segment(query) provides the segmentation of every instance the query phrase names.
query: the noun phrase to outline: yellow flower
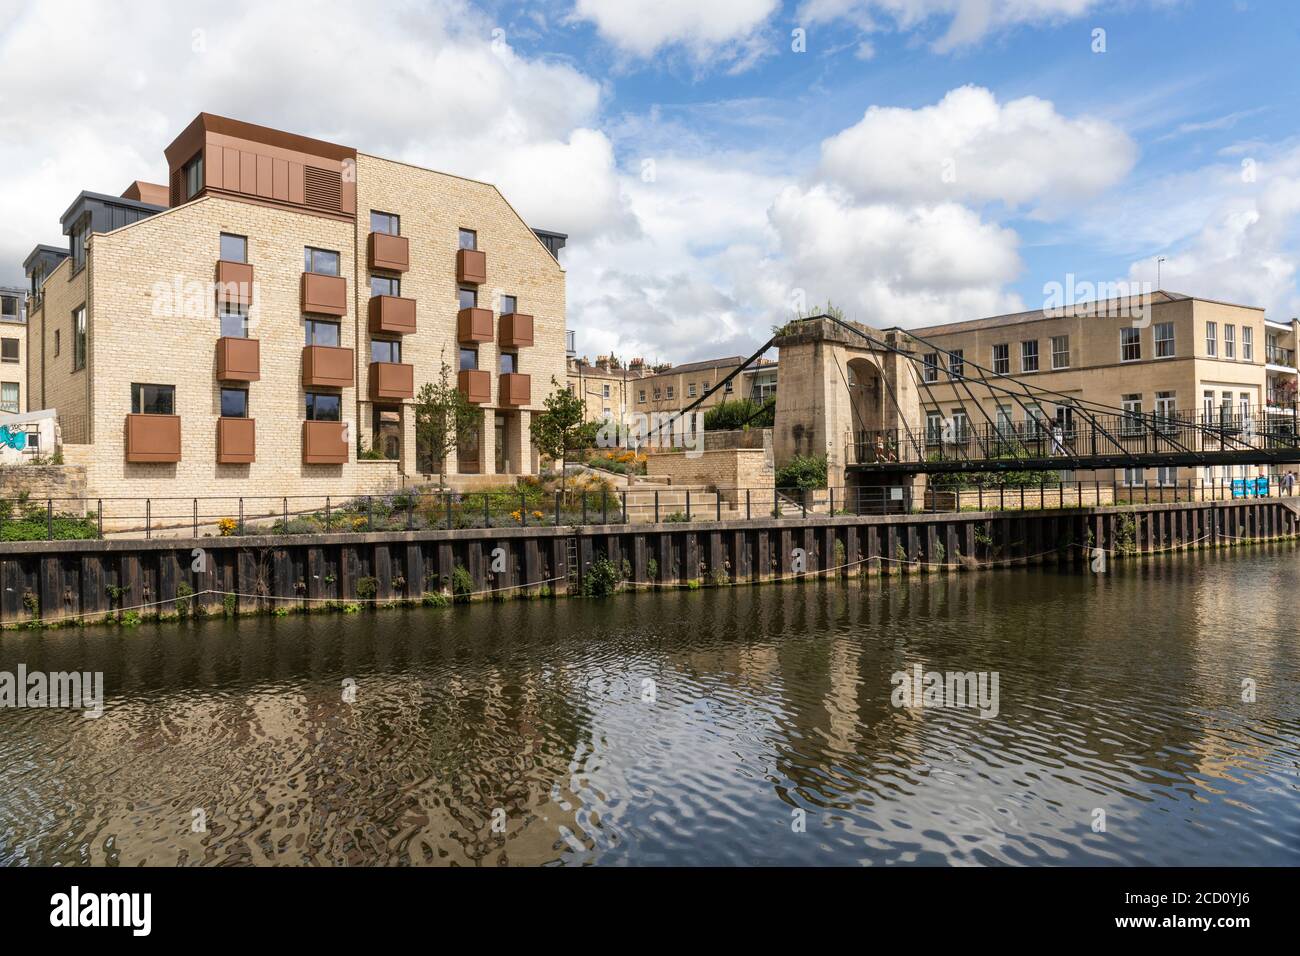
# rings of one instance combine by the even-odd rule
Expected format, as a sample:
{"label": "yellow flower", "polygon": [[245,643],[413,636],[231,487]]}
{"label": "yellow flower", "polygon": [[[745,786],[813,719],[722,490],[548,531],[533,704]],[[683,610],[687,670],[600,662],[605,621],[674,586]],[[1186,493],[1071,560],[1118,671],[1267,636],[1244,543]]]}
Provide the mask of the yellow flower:
{"label": "yellow flower", "polygon": [[539,510],[533,510],[532,514],[534,518],[539,519],[543,518],[544,516],[543,512]]}
{"label": "yellow flower", "polygon": [[219,520],[218,525],[219,532],[221,536],[233,536],[236,532],[238,527],[238,523],[236,519],[227,517]]}

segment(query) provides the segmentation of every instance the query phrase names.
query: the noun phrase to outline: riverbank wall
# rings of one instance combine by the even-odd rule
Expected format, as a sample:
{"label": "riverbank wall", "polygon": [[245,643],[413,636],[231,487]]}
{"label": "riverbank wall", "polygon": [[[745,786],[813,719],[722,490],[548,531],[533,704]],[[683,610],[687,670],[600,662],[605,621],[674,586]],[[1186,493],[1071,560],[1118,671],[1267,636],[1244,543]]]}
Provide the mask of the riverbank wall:
{"label": "riverbank wall", "polygon": [[537,526],[439,531],[156,539],[11,542],[0,544],[0,625],[7,627],[71,624],[108,620],[130,623],[146,618],[360,609],[364,606],[606,593],[615,580],[621,587],[693,588],[825,577],[954,572],[1029,564],[1087,565],[1094,570],[1144,555],[1278,540],[1300,536],[1300,499],[1244,499],[1237,501],[1054,509],[1034,511],[845,516],[572,527]]}

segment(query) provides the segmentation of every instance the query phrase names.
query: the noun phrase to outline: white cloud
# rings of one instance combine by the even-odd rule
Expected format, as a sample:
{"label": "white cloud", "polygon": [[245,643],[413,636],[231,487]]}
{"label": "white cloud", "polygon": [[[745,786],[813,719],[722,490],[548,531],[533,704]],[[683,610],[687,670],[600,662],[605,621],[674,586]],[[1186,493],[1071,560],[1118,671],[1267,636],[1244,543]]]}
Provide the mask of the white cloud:
{"label": "white cloud", "polygon": [[[134,178],[165,182],[164,148],[201,109],[351,145],[360,150],[476,178],[498,179],[507,197],[531,224],[583,236],[632,229],[617,183],[612,147],[597,125],[601,85],[567,64],[521,56],[492,38],[493,24],[460,0],[397,4],[378,17],[362,6],[337,0],[262,3],[208,0],[184,7],[155,0],[124,5],[96,2],[27,5],[0,34],[0,129],[0,161],[6,170],[7,228],[0,236],[0,282],[21,279],[20,261],[36,242],[60,242],[58,218],[80,189],[118,193]],[[104,63],[103,50],[134,50],[137,54],[122,64]],[[50,36],[59,36],[59,69],[48,68]]]}
{"label": "white cloud", "polygon": [[1021,25],[1044,25],[1076,19],[1102,5],[1101,0],[805,0],[797,13],[798,18],[811,23],[841,21],[851,22],[867,33],[891,28],[901,31],[916,30],[935,20],[946,21],[946,29],[930,46],[937,52],[945,52],[974,44],[990,33]]}
{"label": "white cloud", "polygon": [[623,52],[638,58],[647,58],[668,47],[678,46],[686,49],[698,64],[711,60],[746,65],[762,53],[761,29],[780,5],[778,0],[576,0],[573,13],[575,19],[592,22],[600,36]]}
{"label": "white cloud", "polygon": [[1122,131],[1107,122],[1086,117],[1068,118],[1058,113],[1051,102],[1030,96],[1000,104],[989,90],[969,85],[949,92],[936,104],[918,109],[871,107],[860,122],[823,142],[821,172],[863,200],[897,199],[934,202],[946,200],[999,201],[1012,206],[1034,203],[1055,207],[1100,193],[1125,177],[1134,165],[1137,149]]}

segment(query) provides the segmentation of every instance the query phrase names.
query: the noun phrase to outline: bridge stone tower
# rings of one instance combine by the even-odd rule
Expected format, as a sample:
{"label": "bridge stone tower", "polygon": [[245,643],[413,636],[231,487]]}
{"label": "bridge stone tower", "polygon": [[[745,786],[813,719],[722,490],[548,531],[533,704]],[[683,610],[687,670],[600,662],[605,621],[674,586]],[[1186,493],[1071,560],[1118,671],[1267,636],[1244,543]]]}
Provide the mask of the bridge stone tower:
{"label": "bridge stone tower", "polygon": [[846,467],[855,463],[855,444],[864,433],[896,429],[900,443],[909,441],[907,435],[919,435],[923,424],[918,391],[906,355],[875,346],[852,328],[901,351],[909,352],[904,336],[895,330],[877,330],[859,323],[839,322],[825,315],[789,322],[773,341],[779,350],[777,398],[773,441],[776,468],[780,468],[796,455],[827,456],[828,482],[835,487],[864,484],[898,483],[920,484],[924,478],[874,480],[869,476],[846,472]]}

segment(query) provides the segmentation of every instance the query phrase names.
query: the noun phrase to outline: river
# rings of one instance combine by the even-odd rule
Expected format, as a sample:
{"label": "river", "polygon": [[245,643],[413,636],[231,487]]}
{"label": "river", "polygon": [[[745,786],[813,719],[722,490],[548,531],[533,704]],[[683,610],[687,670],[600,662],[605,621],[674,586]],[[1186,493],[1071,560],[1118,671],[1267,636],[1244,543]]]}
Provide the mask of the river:
{"label": "river", "polygon": [[[65,709],[0,708],[0,862],[8,864],[563,864],[1066,864],[1232,865],[1300,863],[1300,726],[1299,547],[1285,544],[1116,565],[1106,574],[1035,568],[894,579],[635,594],[600,600],[517,601],[461,607],[10,632],[0,636],[0,671],[102,671],[106,690],[102,717]],[[936,670],[997,674],[997,716],[971,708],[893,704],[894,674]]]}

